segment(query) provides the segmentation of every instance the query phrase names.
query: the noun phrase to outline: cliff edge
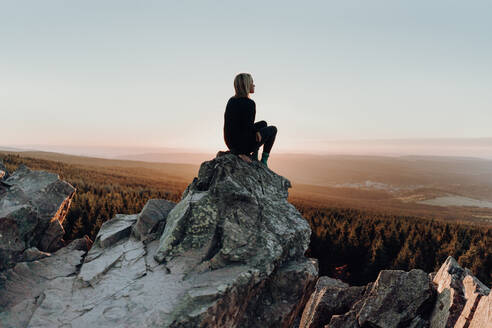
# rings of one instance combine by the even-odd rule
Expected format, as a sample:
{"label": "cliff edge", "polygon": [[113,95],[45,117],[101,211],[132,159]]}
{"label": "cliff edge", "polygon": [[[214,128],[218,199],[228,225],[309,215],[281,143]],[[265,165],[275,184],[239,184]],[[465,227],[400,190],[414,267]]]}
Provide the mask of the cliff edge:
{"label": "cliff edge", "polygon": [[85,254],[81,239],[54,253],[46,253],[43,258],[20,262],[0,274],[0,322],[3,327],[151,327],[292,327],[314,287],[318,272],[316,261],[305,257],[311,231],[309,225],[287,200],[290,182],[259,163],[249,164],[228,153],[202,164],[197,178],[190,184],[177,204],[162,200],[150,200],[139,215],[119,215],[103,224],[90,250]]}

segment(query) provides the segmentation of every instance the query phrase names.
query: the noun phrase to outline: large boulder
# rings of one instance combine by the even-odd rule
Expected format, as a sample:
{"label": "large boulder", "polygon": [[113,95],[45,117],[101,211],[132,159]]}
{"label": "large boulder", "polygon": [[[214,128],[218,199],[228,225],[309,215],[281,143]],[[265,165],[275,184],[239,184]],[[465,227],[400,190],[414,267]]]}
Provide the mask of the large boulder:
{"label": "large boulder", "polygon": [[382,270],[375,282],[368,285],[357,293],[353,293],[350,289],[363,287],[351,287],[344,283],[327,277],[321,277],[303,312],[300,328],[310,327],[343,328],[390,327],[429,328],[492,328],[492,297],[490,293],[490,289],[473,276],[470,270],[461,268],[453,257],[448,257],[437,273],[427,274],[420,270],[412,270],[408,272],[397,270]]}
{"label": "large boulder", "polygon": [[214,269],[231,265],[247,265],[259,270],[261,274],[270,275],[275,268],[286,261],[303,258],[309,243],[311,231],[309,225],[293,205],[287,201],[288,189],[292,186],[288,180],[276,174],[258,162],[246,163],[234,155],[228,154],[202,164],[198,176],[186,190],[181,201],[169,214],[156,258],[157,262],[164,262],[192,250],[201,254],[201,267]]}
{"label": "large boulder", "polygon": [[382,270],[358,313],[358,322],[361,327],[402,327],[422,316],[426,317],[432,307],[435,297],[435,293],[430,279],[427,273],[421,270],[414,269],[408,272],[397,270]]}
{"label": "large boulder", "polygon": [[[431,316],[430,327],[433,328],[457,327],[462,328],[471,326],[471,322],[475,321],[475,326],[480,327],[478,323],[482,320],[479,317],[492,319],[492,314],[490,311],[490,303],[487,311],[484,305],[491,290],[482,283],[467,269],[463,269],[454,258],[448,257],[435,276],[433,280],[437,286],[438,296],[436,303]],[[478,306],[483,299],[482,308]]]}
{"label": "large boulder", "polygon": [[0,189],[0,270],[11,267],[22,258],[22,252],[32,247],[37,247],[40,251],[53,252],[63,246],[62,238],[64,233],[62,225],[75,192],[75,188],[68,183],[60,180],[56,174],[39,171],[32,171],[22,164],[15,172],[2,182]]}
{"label": "large boulder", "polygon": [[323,276],[318,279],[314,292],[311,295],[303,312],[299,327],[302,328],[310,328],[323,327],[330,322],[331,316],[336,315],[343,314],[349,311],[354,303],[362,298],[365,292],[371,286],[351,286],[339,280]]}
{"label": "large boulder", "polygon": [[[294,207],[287,202],[287,193],[290,183],[259,163],[248,164],[231,154],[203,163],[198,176],[187,189],[179,203],[175,205],[164,201],[151,201],[138,215],[119,215],[103,224],[90,250],[85,256],[82,264],[68,275],[62,274],[57,284],[39,284],[36,291],[10,301],[14,296],[0,293],[0,297],[7,300],[2,309],[1,319],[13,327],[187,327],[292,327],[314,287],[318,271],[317,262],[304,256],[310,237],[310,227]],[[20,281],[31,279],[26,277],[15,281],[17,288],[22,289]],[[46,261],[56,255],[51,255],[34,262]],[[33,250],[32,257],[44,256]],[[19,315],[23,310],[27,316]]]}
{"label": "large boulder", "polygon": [[146,204],[138,216],[136,224],[132,228],[133,233],[137,239],[144,240],[148,236],[153,233],[162,233],[162,230],[165,225],[168,214],[173,209],[176,204],[167,200],[163,199],[150,199]]}
{"label": "large boulder", "polygon": [[381,270],[376,281],[365,286],[357,287],[351,287],[339,281],[327,278],[320,279],[314,292],[304,310],[301,321],[300,328],[310,327],[341,328],[386,328],[409,327],[415,328],[428,326],[428,318],[433,306],[435,298],[435,290],[429,275],[421,270],[414,269],[409,272],[398,270]]}

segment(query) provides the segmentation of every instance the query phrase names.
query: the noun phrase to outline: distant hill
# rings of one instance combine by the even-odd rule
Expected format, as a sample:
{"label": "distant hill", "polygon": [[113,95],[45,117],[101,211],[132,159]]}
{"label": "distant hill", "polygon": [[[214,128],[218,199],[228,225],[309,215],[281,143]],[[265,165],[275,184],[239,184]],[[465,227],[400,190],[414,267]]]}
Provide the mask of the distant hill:
{"label": "distant hill", "polygon": [[18,151],[22,151],[22,150],[18,148],[10,147],[0,146],[0,151],[13,151],[17,152]]}
{"label": "distant hill", "polygon": [[114,157],[115,159],[139,161],[167,163],[178,163],[193,164],[198,165],[203,162],[212,159],[217,154],[213,153],[186,153],[171,152],[167,153],[149,153],[135,154],[116,156]]}

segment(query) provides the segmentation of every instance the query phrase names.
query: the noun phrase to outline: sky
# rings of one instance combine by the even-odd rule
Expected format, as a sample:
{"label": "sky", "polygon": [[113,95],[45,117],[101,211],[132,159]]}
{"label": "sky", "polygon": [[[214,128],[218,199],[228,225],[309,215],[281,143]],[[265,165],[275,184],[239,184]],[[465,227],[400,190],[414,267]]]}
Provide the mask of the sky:
{"label": "sky", "polygon": [[68,147],[122,147],[212,151],[225,148],[222,132],[225,105],[234,92],[232,81],[238,72],[251,72],[257,89],[251,97],[256,103],[258,120],[264,120],[278,128],[275,151],[329,152],[346,142],[361,142],[362,148],[368,141],[415,140],[423,144],[428,140],[448,140],[452,148],[453,140],[466,139],[470,142],[488,140],[487,149],[492,157],[492,1],[423,0],[269,1],[129,1],[125,0],[45,1],[0,1],[0,146],[53,145]]}

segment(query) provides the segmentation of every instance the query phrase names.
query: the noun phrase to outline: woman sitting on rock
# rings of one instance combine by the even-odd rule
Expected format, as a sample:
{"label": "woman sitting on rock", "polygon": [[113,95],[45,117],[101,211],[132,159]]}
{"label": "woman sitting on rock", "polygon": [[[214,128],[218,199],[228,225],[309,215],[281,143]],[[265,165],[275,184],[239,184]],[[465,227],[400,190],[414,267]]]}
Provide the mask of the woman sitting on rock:
{"label": "woman sitting on rock", "polygon": [[265,121],[254,122],[256,113],[256,106],[254,101],[249,98],[250,93],[254,93],[255,86],[251,75],[247,73],[239,73],[234,80],[235,96],[231,97],[227,104],[224,116],[224,140],[231,153],[235,154],[247,162],[254,160],[258,161],[258,151],[261,145],[263,145],[263,150],[261,162],[266,165],[271,150],[277,133],[277,128],[274,126],[268,126]]}

